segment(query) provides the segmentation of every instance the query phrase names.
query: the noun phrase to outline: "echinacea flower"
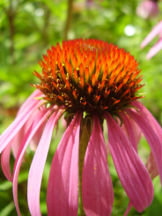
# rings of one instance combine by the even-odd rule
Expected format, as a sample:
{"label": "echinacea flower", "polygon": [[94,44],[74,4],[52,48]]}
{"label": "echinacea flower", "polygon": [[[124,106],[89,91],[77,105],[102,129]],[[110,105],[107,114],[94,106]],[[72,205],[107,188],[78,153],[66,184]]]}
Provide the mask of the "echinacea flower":
{"label": "echinacea flower", "polygon": [[145,0],[141,2],[137,8],[137,15],[139,15],[141,17],[146,19],[147,18],[151,18],[157,16],[159,12],[158,4],[156,3],[159,1],[155,0]]}
{"label": "echinacea flower", "polygon": [[[160,126],[151,114],[138,100],[140,96],[137,92],[142,86],[140,72],[137,61],[126,51],[106,42],[90,39],[76,39],[78,40],[65,41],[60,45],[53,46],[43,57],[43,60],[39,63],[42,69],[41,73],[35,72],[35,75],[39,78],[40,82],[35,85],[37,89],[27,100],[21,107],[15,120],[0,137],[0,152],[2,152],[1,161],[2,169],[5,175],[13,184],[13,196],[18,215],[21,215],[18,203],[17,192],[17,180],[24,155],[27,148],[33,139],[37,142],[35,154],[29,171],[27,192],[29,209],[32,216],[41,216],[39,199],[42,176],[54,128],[60,118],[64,115],[68,125],[54,155],[50,172],[47,193],[47,206],[48,216],[77,216],[78,212],[79,194],[81,197],[83,210],[87,216],[99,215],[97,216],[111,215],[113,202],[113,188],[107,161],[108,153],[108,148],[112,157],[117,172],[122,185],[130,200],[130,206],[133,206],[139,213],[151,204],[153,197],[153,187],[151,178],[147,169],[141,160],[138,155],[137,148],[140,130],[144,134],[151,148],[151,153],[157,167],[158,172],[162,183],[162,131]],[[10,170],[9,163],[10,154],[12,147],[15,153],[15,161],[13,175]],[[108,128],[108,147],[104,139],[103,132],[103,121],[106,120]]]}
{"label": "echinacea flower", "polygon": [[149,59],[150,59],[154,56],[161,50],[162,50],[162,21],[160,21],[152,30],[143,41],[141,45],[141,48],[143,48],[147,45],[157,36],[159,37],[158,41],[156,43],[149,51],[146,58]]}

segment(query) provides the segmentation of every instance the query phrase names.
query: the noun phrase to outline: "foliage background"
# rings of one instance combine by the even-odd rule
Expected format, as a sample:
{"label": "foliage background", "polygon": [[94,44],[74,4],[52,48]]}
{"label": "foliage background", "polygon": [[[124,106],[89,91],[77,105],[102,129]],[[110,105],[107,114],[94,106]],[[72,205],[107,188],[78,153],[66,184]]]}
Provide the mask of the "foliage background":
{"label": "foliage background", "polygon": [[[88,6],[85,0],[77,0],[75,1],[69,0],[1,0],[0,2],[0,133],[5,129],[14,118],[19,107],[22,103],[33,90],[33,87],[29,84],[37,82],[32,73],[35,70],[39,70],[38,62],[47,49],[64,39],[83,38],[93,38],[105,40],[115,44],[128,50],[138,61],[143,74],[143,81],[145,85],[142,91],[145,97],[143,102],[155,116],[159,122],[162,122],[162,116],[161,112],[162,108],[161,92],[162,80],[162,64],[161,60],[162,52],[160,52],[148,62],[145,58],[149,48],[156,42],[156,38],[144,51],[139,48],[142,41],[156,23],[162,19],[162,13],[153,19],[144,20],[136,15],[136,8],[140,1],[120,0],[100,0],[92,1],[92,4]],[[16,215],[12,195],[12,183],[7,182],[0,169],[0,216],[12,216]],[[113,215],[123,215],[128,203],[128,199],[125,194],[121,186],[112,162],[110,160],[110,169],[113,181],[115,197]],[[26,163],[22,166],[19,178],[19,201],[22,212],[24,216],[30,215],[28,209],[26,199],[26,181],[33,154],[29,149],[25,159]],[[59,141],[63,128],[60,132],[55,134],[55,138],[52,144],[45,170],[42,184],[41,199],[41,206],[43,215],[46,215],[46,190],[50,165],[56,146]],[[159,177],[154,179],[155,191],[155,196],[152,205],[144,212],[140,215],[149,216],[153,215],[160,216],[162,211],[162,200]],[[143,138],[140,145],[140,153],[144,161],[145,161],[149,151],[149,147]],[[133,208],[129,215],[139,215]],[[158,2],[161,12],[162,12],[162,2]],[[70,9],[73,4],[73,10]]]}

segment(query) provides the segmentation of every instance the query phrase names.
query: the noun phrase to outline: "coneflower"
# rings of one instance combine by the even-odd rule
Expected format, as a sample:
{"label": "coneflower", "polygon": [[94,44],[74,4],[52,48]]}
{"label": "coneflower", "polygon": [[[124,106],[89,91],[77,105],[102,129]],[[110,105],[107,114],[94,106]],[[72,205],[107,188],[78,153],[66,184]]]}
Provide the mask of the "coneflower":
{"label": "coneflower", "polygon": [[[130,200],[130,204],[140,213],[151,204],[153,197],[153,187],[151,178],[147,169],[142,162],[138,155],[137,148],[138,142],[137,136],[140,129],[145,136],[151,148],[151,153],[153,158],[162,183],[162,131],[160,126],[148,110],[138,101],[141,96],[137,92],[142,86],[140,72],[138,65],[134,58],[126,51],[106,42],[90,39],[76,39],[78,40],[65,41],[60,45],[53,46],[43,57],[43,60],[39,63],[42,69],[42,73],[34,72],[40,81],[35,87],[38,88],[34,92],[21,107],[15,120],[0,137],[0,152],[2,152],[1,161],[2,169],[5,175],[13,184],[13,196],[18,215],[21,215],[19,208],[17,194],[17,180],[21,164],[26,150],[33,139],[37,140],[36,151],[29,171],[27,192],[29,209],[32,216],[37,216],[41,215],[40,206],[40,191],[42,176],[54,128],[60,118],[64,115],[67,121],[67,127],[59,144],[54,155],[50,172],[47,193],[47,204],[48,216],[58,215],[59,216],[78,216],[79,196],[81,196],[81,208],[85,215],[89,216],[98,215],[106,216],[111,215],[113,202],[113,188],[107,161],[108,153],[108,148],[112,158],[117,172],[122,185]],[[15,160],[13,173],[11,173],[9,164],[10,154],[12,147],[15,155]],[[103,123],[105,119],[108,127],[108,147],[105,143],[103,133]]]}

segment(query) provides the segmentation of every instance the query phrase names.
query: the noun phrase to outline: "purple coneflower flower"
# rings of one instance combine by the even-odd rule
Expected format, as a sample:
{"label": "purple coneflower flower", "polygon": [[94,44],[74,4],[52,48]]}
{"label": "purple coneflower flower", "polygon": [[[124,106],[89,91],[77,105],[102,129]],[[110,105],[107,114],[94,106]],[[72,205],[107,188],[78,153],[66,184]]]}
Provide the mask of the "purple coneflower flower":
{"label": "purple coneflower flower", "polygon": [[158,4],[157,2],[159,1],[155,0],[145,0],[141,2],[137,8],[137,14],[141,17],[147,19],[145,18],[149,18],[157,16],[159,12]]}
{"label": "purple coneflower flower", "polygon": [[[39,199],[42,176],[54,128],[61,117],[65,114],[68,126],[64,133],[55,153],[52,163],[49,178],[47,193],[47,204],[48,216],[58,215],[61,216],[77,216],[78,212],[78,198],[80,193],[82,206],[82,210],[87,216],[100,215],[111,215],[113,202],[113,188],[108,166],[107,158],[109,150],[122,185],[130,200],[130,204],[140,213],[151,204],[153,197],[153,187],[151,178],[146,168],[138,155],[137,149],[139,130],[144,134],[150,146],[152,155],[162,182],[162,153],[161,128],[149,111],[137,100],[141,97],[136,93],[142,86],[140,72],[138,65],[134,58],[127,52],[111,44],[99,40],[87,39],[76,39],[78,40],[65,41],[60,45],[54,46],[49,50],[40,63],[42,69],[41,73],[35,72],[35,74],[40,80],[39,84],[34,85],[37,89],[27,100],[21,107],[15,120],[0,137],[0,141],[1,163],[4,174],[13,184],[13,196],[18,215],[21,215],[19,208],[17,194],[17,179],[19,174],[19,170],[26,150],[33,139],[37,142],[35,154],[29,171],[27,192],[29,209],[32,216],[37,216],[41,215]],[[13,174],[11,173],[9,163],[10,154],[12,147],[14,151],[15,159]],[[103,132],[103,121],[106,120],[108,129],[108,148],[104,139]]]}
{"label": "purple coneflower flower", "polygon": [[162,21],[160,21],[152,30],[143,41],[141,45],[141,48],[144,48],[148,43],[154,39],[154,37],[159,36],[159,40],[157,42],[149,51],[147,55],[147,59],[151,59],[154,56],[161,50],[162,50]]}

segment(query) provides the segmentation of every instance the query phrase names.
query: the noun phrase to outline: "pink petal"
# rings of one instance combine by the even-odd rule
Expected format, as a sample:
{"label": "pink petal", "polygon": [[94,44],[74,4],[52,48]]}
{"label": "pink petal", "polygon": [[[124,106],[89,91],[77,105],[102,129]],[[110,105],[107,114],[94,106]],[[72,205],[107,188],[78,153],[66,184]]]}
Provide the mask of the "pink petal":
{"label": "pink petal", "polygon": [[16,208],[18,215],[19,216],[21,215],[18,203],[17,192],[17,184],[18,176],[20,168],[24,154],[29,143],[33,137],[34,135],[41,125],[48,117],[51,111],[49,110],[45,112],[41,112],[34,121],[30,128],[27,131],[22,142],[22,145],[20,147],[19,152],[14,165],[13,183],[13,195]]}
{"label": "pink petal", "polygon": [[127,216],[131,209],[132,205],[129,201],[129,203],[128,206],[125,212],[124,211],[124,216]]}
{"label": "pink petal", "polygon": [[109,145],[112,156],[118,175],[123,186],[127,194],[130,199],[131,204],[140,212],[142,211],[151,204],[153,197],[153,187],[150,176],[149,175],[141,160],[139,158],[136,152],[131,143],[130,143],[122,130],[119,126],[111,116],[112,115],[108,114],[105,116],[107,121],[109,133],[108,135],[109,139]]}
{"label": "pink petal", "polygon": [[154,130],[154,131],[157,135],[158,137],[159,135],[159,139],[162,139],[162,129],[158,122],[157,121],[153,116],[149,110],[141,103],[137,101],[133,101],[135,102],[132,102],[132,105],[139,109],[140,113],[142,114],[145,119],[147,119],[147,120]]}
{"label": "pink petal", "polygon": [[[26,131],[30,128],[33,123],[34,119],[39,115],[40,111],[43,111],[43,109],[47,109],[43,106],[41,108],[40,106],[38,110],[38,108],[32,112],[29,118],[25,123],[18,133],[16,135],[12,141],[11,140],[12,144],[12,149],[14,157],[16,158],[20,147],[20,145],[22,141]],[[31,142],[30,143],[31,146],[33,139],[35,139],[35,136],[36,138],[38,132],[40,131],[43,126],[42,124],[41,126],[34,136]],[[20,115],[18,112],[18,116]],[[40,138],[39,136],[38,140]]]}
{"label": "pink petal", "polygon": [[48,152],[50,144],[51,138],[52,138],[53,130],[59,117],[61,113],[57,113],[59,114],[57,115],[56,111],[50,118],[47,123],[45,127],[40,141],[38,145],[38,147],[36,151],[30,168],[28,179],[28,187],[27,191],[28,197],[28,203],[31,215],[34,216],[39,216],[41,215],[39,199],[40,195],[41,182],[44,168]]}
{"label": "pink petal", "polygon": [[30,143],[30,147],[32,151],[35,151],[37,147],[43,132],[44,131],[45,123],[43,123],[38,130],[32,139]]}
{"label": "pink petal", "polygon": [[[126,135],[127,136],[129,137],[130,142],[133,146],[136,152],[138,151],[138,146],[141,136],[141,132],[134,121],[125,114],[123,113],[121,113],[120,116],[122,117],[124,126],[125,126],[126,132],[127,132]],[[127,216],[129,212],[130,211],[132,206],[131,202],[129,202],[128,206],[124,214],[124,216]]]}
{"label": "pink petal", "polygon": [[107,162],[107,152],[102,131],[99,120],[96,118],[94,118],[92,134],[91,135],[86,152],[83,170],[82,183],[82,198],[83,202],[84,210],[87,216],[98,215],[106,216],[111,215],[112,208],[113,202],[113,188]]}
{"label": "pink petal", "polygon": [[73,216],[77,216],[78,206],[78,169],[79,145],[80,123],[80,117],[76,115],[65,132],[60,142],[55,154],[52,162],[48,185],[47,196],[47,202],[48,216],[59,215]]}
{"label": "pink petal", "polygon": [[[26,131],[30,128],[33,123],[34,119],[37,118],[38,115],[40,115],[40,112],[46,112],[47,110],[48,109],[44,106],[41,106],[35,110],[31,114],[29,118],[25,123],[21,129],[16,135],[12,141],[10,142],[14,142],[12,144],[12,149],[14,157],[16,158],[20,147],[20,145]],[[32,148],[33,146],[35,149],[39,141],[44,128],[44,124],[43,123],[35,134],[30,143],[30,147]]]}
{"label": "pink petal", "polygon": [[28,109],[28,105],[29,107],[31,103],[34,102],[39,101],[35,98],[38,97],[39,97],[43,94],[38,90],[36,89],[27,99],[21,106],[19,110],[17,115],[21,115],[20,114]]}
{"label": "pink petal", "polygon": [[[132,144],[135,150],[137,151],[138,145],[141,137],[141,133],[140,129],[139,129],[134,121],[125,114],[123,113],[121,113],[120,116],[122,117],[124,126],[125,126],[126,130],[126,136],[128,136],[131,144]],[[129,202],[128,206],[124,214],[124,216],[127,216],[129,212],[130,211],[132,206],[131,202]]]}
{"label": "pink petal", "polygon": [[13,122],[4,132],[1,136],[0,139],[0,154],[3,150],[10,142],[18,132],[23,126],[31,114],[35,110],[37,109],[39,104],[41,103],[37,101],[35,102],[30,105],[30,109],[25,112],[22,113],[24,114],[21,114],[17,117],[16,118]]}
{"label": "pink petal", "polygon": [[[44,129],[45,123],[46,122],[44,122],[37,131],[32,139],[30,143],[30,146],[32,150],[35,150],[40,139]],[[46,112],[47,110],[48,109],[44,106],[40,106],[42,107],[38,107],[40,108],[34,111],[30,117],[30,119],[34,119],[33,120],[41,113],[39,112]],[[28,120],[24,126],[24,131],[28,131],[26,130],[31,126],[33,122],[30,120],[29,122]]]}
{"label": "pink petal", "polygon": [[11,151],[12,149],[15,155],[16,155],[20,145],[23,139],[24,133],[24,126],[23,126],[16,135],[8,144],[2,152],[1,157],[1,164],[2,170],[6,178],[10,181],[12,181],[12,175],[10,167],[10,159]]}
{"label": "pink petal", "polygon": [[12,176],[10,166],[10,156],[11,150],[12,140],[7,147],[6,145],[6,148],[2,151],[1,158],[1,167],[4,174],[6,178],[10,181],[12,181]]}
{"label": "pink petal", "polygon": [[[11,148],[12,148],[15,159],[16,158],[22,141],[25,134],[25,131],[30,127],[33,122],[32,121],[40,111],[38,108],[34,113],[32,113],[30,117],[25,123],[23,126],[18,132],[15,136],[8,144],[2,152],[1,160],[2,170],[4,174],[9,181],[12,181],[12,176],[10,168],[10,158]],[[36,133],[34,137],[36,136],[40,129],[39,129],[37,133]],[[41,126],[40,128],[42,129]]]}
{"label": "pink petal", "polygon": [[162,39],[160,39],[149,51],[147,55],[147,56],[148,61],[150,59],[154,56],[161,50],[162,50]]}
{"label": "pink petal", "polygon": [[154,159],[152,152],[151,152],[147,161],[146,166],[147,169],[152,179],[154,178],[159,174],[158,171],[155,160]]}
{"label": "pink petal", "polygon": [[162,30],[162,21],[160,21],[152,30],[143,41],[141,45],[141,48],[144,48],[153,38],[159,34],[160,34],[160,33]]}
{"label": "pink petal", "polygon": [[26,129],[25,131],[26,126],[25,126],[28,121],[30,121],[32,124],[32,121],[30,117],[29,118],[27,121],[15,136],[11,141],[12,145],[12,151],[14,158],[16,158],[18,153],[19,149],[20,146],[22,141],[25,134]]}
{"label": "pink petal", "polygon": [[[151,150],[153,154],[160,176],[161,182],[162,184],[162,140],[161,138],[162,130],[160,130],[156,123],[156,120],[152,121],[152,123],[148,120],[149,118],[152,119],[152,115],[148,115],[150,114],[147,112],[148,118],[145,117],[146,113],[144,116],[143,112],[139,112],[137,113],[136,111],[128,110],[129,115],[133,118],[141,129],[147,140],[151,148]],[[157,128],[156,132],[155,133],[155,128]]]}
{"label": "pink petal", "polygon": [[135,122],[126,115],[124,113],[120,113],[120,117],[121,116],[123,120],[123,124],[125,127],[126,131],[126,135],[127,135],[129,139],[131,144],[132,144],[136,151],[137,151],[137,147],[141,136],[141,133]]}

